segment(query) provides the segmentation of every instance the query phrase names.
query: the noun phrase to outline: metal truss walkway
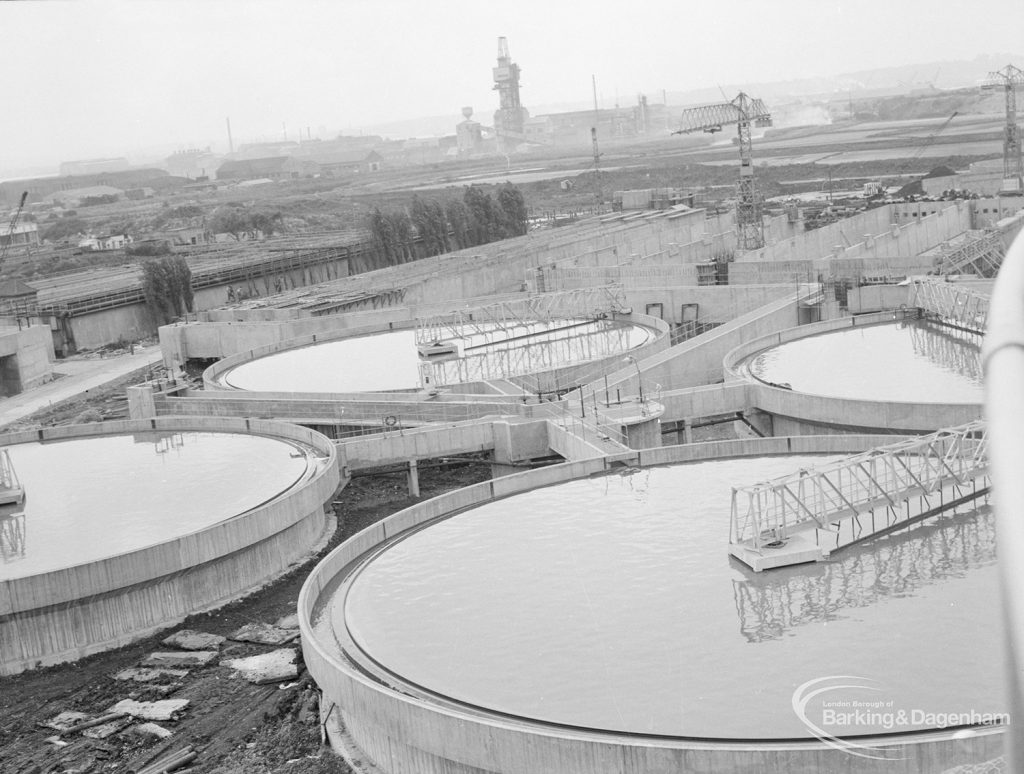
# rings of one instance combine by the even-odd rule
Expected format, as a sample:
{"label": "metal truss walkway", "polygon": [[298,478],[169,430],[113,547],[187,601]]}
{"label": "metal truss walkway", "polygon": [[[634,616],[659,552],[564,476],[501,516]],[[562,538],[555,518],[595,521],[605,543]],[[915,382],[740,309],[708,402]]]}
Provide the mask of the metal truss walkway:
{"label": "metal truss walkway", "polygon": [[[967,501],[988,491],[987,431],[984,422],[978,421],[874,449],[816,468],[804,469],[775,480],[733,489],[730,532],[730,553],[756,570],[824,559],[840,545],[842,524],[850,520],[850,543],[895,529],[958,503]],[[870,524],[862,523],[861,517],[870,517]]]}
{"label": "metal truss walkway", "polygon": [[613,284],[554,293],[548,293],[445,313],[417,319],[415,335],[416,346],[425,346],[454,339],[465,339],[475,336],[488,342],[520,336],[543,325],[559,321],[579,321],[603,317],[626,308],[625,294],[622,286]]}
{"label": "metal truss walkway", "polygon": [[1001,265],[1006,253],[1003,233],[996,229],[989,230],[974,230],[965,232],[963,240],[958,244],[940,247],[940,256],[939,273],[944,274],[962,274],[967,273],[986,278],[994,278]]}
{"label": "metal truss walkway", "polygon": [[989,308],[989,297],[985,295],[953,283],[929,279],[914,281],[911,296],[911,305],[921,308],[926,318],[937,319],[945,324],[983,335],[986,330]]}

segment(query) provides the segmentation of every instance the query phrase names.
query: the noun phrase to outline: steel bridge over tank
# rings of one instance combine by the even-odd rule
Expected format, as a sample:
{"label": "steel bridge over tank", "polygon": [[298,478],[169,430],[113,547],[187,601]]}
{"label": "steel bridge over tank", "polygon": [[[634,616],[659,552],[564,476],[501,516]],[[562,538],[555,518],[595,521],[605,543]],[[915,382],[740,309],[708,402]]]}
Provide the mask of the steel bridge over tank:
{"label": "steel bridge over tank", "polygon": [[732,489],[729,552],[756,571],[823,559],[842,544],[843,527],[848,524],[849,538],[845,545],[894,530],[988,492],[988,450],[986,426],[982,420],[880,447],[816,468],[803,469],[774,480]]}
{"label": "steel bridge over tank", "polygon": [[922,310],[926,318],[936,319],[945,324],[975,333],[984,334],[986,330],[989,308],[989,296],[960,285],[932,279],[916,280],[913,284],[910,303]]}
{"label": "steel bridge over tank", "polygon": [[[581,363],[607,357],[629,351],[632,328],[592,320],[567,320],[553,327],[535,324],[505,330],[506,338],[497,338],[492,330],[487,336],[487,340],[476,343],[477,336],[466,339],[462,357],[423,362],[420,367],[431,371],[431,384],[441,386],[528,376],[538,371],[552,370],[571,363]],[[575,385],[566,383],[566,389]]]}
{"label": "steel bridge over tank", "polygon": [[799,573],[764,574],[755,579],[733,581],[734,600],[741,633],[749,643],[779,639],[798,627],[835,619],[851,609],[868,607],[954,577],[961,577],[965,567],[978,567],[994,564],[996,557],[995,519],[990,505],[964,505],[965,510],[890,537],[879,550],[845,553],[833,561]]}
{"label": "steel bridge over tank", "polygon": [[480,337],[485,343],[522,336],[524,332],[537,329],[539,324],[549,324],[554,322],[591,320],[604,317],[627,308],[624,290],[621,285],[612,284],[560,292],[540,294],[521,299],[508,300],[416,319],[415,339],[418,346],[426,346],[454,339],[461,340],[474,336]]}

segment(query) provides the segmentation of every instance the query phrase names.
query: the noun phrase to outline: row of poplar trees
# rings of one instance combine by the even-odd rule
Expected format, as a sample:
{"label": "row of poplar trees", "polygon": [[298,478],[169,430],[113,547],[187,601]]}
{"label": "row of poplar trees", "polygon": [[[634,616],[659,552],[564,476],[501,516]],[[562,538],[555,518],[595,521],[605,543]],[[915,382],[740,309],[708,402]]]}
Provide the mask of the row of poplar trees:
{"label": "row of poplar trees", "polygon": [[454,250],[471,247],[526,233],[528,226],[527,209],[521,192],[510,182],[497,187],[494,197],[476,185],[465,189],[462,199],[453,198],[443,202],[414,196],[410,207],[385,211],[375,208],[369,216],[368,227],[376,256],[382,265],[393,265]]}

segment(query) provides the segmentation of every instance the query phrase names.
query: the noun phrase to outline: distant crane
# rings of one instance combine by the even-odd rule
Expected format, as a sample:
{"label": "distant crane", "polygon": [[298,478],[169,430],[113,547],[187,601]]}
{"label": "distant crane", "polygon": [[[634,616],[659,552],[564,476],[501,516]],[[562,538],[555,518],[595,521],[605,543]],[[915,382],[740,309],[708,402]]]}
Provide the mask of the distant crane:
{"label": "distant crane", "polygon": [[672,134],[683,134],[699,131],[713,133],[721,131],[723,126],[736,124],[738,129],[740,158],[740,170],[737,191],[736,225],[738,247],[744,250],[755,250],[764,247],[763,202],[755,183],[752,159],[751,124],[758,127],[772,126],[771,116],[763,101],[740,92],[736,98],[727,102],[684,109],[680,121],[680,128]]}
{"label": "distant crane", "polygon": [[14,232],[26,201],[28,195],[28,191],[24,191],[21,197],[17,208],[7,228],[7,241],[0,245],[0,270],[2,270],[10,246],[14,240]]}
{"label": "distant crane", "polygon": [[1001,188],[1001,194],[1024,195],[1024,167],[1020,139],[1020,132],[1016,118],[1016,87],[1024,82],[1024,71],[1009,64],[1000,70],[990,73],[982,88],[996,88],[1001,86],[1005,93],[1005,107],[1006,121],[1003,145],[1003,180]]}

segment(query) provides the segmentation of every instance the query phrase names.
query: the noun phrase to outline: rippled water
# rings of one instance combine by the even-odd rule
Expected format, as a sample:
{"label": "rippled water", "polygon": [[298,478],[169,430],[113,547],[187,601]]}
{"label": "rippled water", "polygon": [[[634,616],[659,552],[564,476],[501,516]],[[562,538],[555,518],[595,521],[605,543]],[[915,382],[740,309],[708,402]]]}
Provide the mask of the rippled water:
{"label": "rippled water", "polygon": [[307,455],[288,442],[267,437],[226,433],[147,433],[8,446],[10,458],[27,496],[21,505],[0,507],[0,580],[30,575],[97,560],[170,540],[238,515],[276,496],[300,479],[311,463]]}
{"label": "rippled water", "polygon": [[[309,392],[358,392],[420,389],[420,360],[413,330],[405,330],[352,338],[275,353],[238,366],[224,374],[221,381],[228,386],[251,391]],[[464,333],[465,358],[434,364],[433,385],[443,385],[529,373],[586,362],[629,350],[647,342],[655,334],[651,329],[609,321],[592,321],[583,325],[549,331],[550,325],[536,323],[509,331],[512,341],[489,334]]]}
{"label": "rippled water", "polygon": [[748,361],[750,372],[759,379],[778,384],[787,383],[796,391],[834,397],[882,401],[962,403],[980,403],[983,399],[979,336],[925,321],[911,321],[846,329],[792,341],[758,354]]}
{"label": "rippled water", "polygon": [[[808,732],[791,708],[793,692],[806,681],[833,675],[854,675],[878,681],[873,697],[932,712],[991,711],[1000,691],[994,525],[989,513],[972,511],[947,517],[836,554],[832,561],[754,574],[727,556],[730,486],[757,482],[834,458],[792,456],[697,463],[576,481],[507,498],[452,517],[396,543],[371,561],[352,583],[345,600],[340,592],[331,599],[318,626],[348,629],[360,647],[380,664],[411,682],[454,699],[505,713],[569,725],[664,735],[747,738],[807,737]],[[853,734],[886,729],[859,726],[829,730]]]}

